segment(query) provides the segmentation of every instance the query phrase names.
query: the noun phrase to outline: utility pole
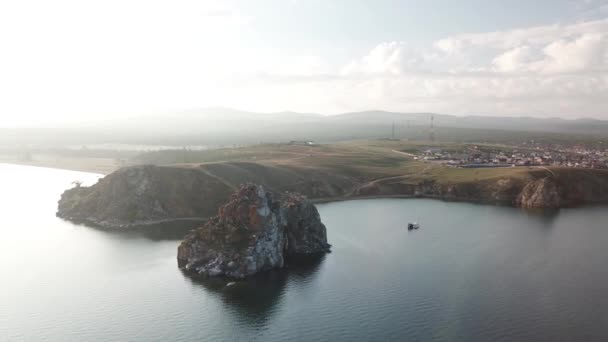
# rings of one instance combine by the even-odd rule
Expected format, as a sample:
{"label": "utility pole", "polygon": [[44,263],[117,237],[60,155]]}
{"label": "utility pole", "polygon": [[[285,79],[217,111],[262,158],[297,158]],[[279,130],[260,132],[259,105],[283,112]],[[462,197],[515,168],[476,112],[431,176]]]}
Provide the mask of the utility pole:
{"label": "utility pole", "polygon": [[436,141],[435,140],[434,120],[434,117],[435,116],[431,115],[431,119],[429,135],[429,140],[432,142]]}

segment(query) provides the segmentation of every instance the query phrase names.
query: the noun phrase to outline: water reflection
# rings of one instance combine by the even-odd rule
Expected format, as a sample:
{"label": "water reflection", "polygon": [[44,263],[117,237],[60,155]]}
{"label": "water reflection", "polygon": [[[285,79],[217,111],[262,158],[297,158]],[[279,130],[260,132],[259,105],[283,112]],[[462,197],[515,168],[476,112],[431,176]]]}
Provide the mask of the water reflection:
{"label": "water reflection", "polygon": [[205,221],[203,220],[176,220],[176,221],[152,224],[131,229],[131,233],[144,237],[153,241],[182,240],[190,231],[203,225]]}
{"label": "water reflection", "polygon": [[76,225],[98,230],[105,233],[114,234],[127,238],[145,238],[154,241],[181,241],[190,231],[203,225],[205,221],[204,219],[196,220],[188,219],[186,220],[178,220],[166,222],[142,225],[143,226],[132,227],[122,230],[111,230],[94,225],[74,222]]}
{"label": "water reflection", "polygon": [[293,285],[297,287],[311,283],[315,278],[325,258],[325,254],[313,257],[301,258],[291,258],[285,268],[268,271],[236,282],[228,286],[231,280],[224,278],[212,278],[196,277],[182,271],[183,276],[190,280],[192,284],[203,287],[208,291],[218,296],[228,308],[238,322],[254,327],[264,327],[275,313],[280,310],[287,287]]}
{"label": "water reflection", "polygon": [[525,208],[527,209],[522,209],[529,219],[536,221],[541,227],[549,229],[553,228],[554,224],[556,223],[557,219],[560,214],[560,209],[542,208]]}

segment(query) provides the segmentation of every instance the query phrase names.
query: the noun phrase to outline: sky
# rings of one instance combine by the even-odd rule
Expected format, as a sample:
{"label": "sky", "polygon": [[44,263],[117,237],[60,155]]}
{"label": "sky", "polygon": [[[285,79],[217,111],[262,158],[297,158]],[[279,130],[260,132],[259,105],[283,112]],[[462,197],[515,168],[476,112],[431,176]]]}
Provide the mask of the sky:
{"label": "sky", "polygon": [[608,0],[458,0],[398,0],[222,0],[110,0],[98,1],[76,0],[0,0],[0,127],[67,123],[211,107],[226,107],[259,112],[295,111],[328,114],[375,109],[406,112],[434,112],[459,115],[494,115],[608,119]]}

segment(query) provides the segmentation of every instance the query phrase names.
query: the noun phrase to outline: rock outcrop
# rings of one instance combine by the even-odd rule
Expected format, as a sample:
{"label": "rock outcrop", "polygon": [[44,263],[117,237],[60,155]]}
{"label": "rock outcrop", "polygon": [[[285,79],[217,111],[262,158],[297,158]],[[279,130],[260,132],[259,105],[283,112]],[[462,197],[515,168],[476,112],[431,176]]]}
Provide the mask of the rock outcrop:
{"label": "rock outcrop", "polygon": [[532,181],[526,184],[516,199],[516,203],[518,207],[527,208],[551,208],[556,209],[562,207],[562,196],[559,185],[553,178],[547,177]]}
{"label": "rock outcrop", "polygon": [[193,227],[216,214],[219,206],[226,202],[231,193],[241,184],[250,183],[262,184],[269,189],[297,192],[313,198],[341,197],[352,187],[354,180],[343,176],[330,174],[322,170],[310,169],[295,171],[287,167],[278,167],[239,162],[196,165],[186,167],[170,166],[141,165],[122,168],[104,177],[97,183],[88,187],[84,186],[66,190],[59,201],[57,216],[72,221],[106,229],[126,229],[163,222],[186,221],[198,222]]}
{"label": "rock outcrop", "polygon": [[103,178],[91,187],[76,187],[65,191],[59,200],[57,216],[66,219],[108,229],[121,229],[158,222],[176,220],[194,220],[200,222],[213,215],[217,209],[217,203],[221,203],[229,196],[231,189],[225,184],[194,169],[145,165],[122,168]]}
{"label": "rock outcrop", "polygon": [[280,198],[258,185],[245,185],[232,195],[227,203],[220,208],[217,216],[212,218],[203,226],[191,232],[178,247],[178,263],[185,271],[196,274],[210,276],[224,276],[232,278],[243,278],[262,271],[283,267],[288,258],[303,255],[310,255],[329,252],[330,246],[327,242],[326,230],[314,205],[301,195],[293,194],[285,194]]}
{"label": "rock outcrop", "polygon": [[426,180],[413,184],[404,184],[396,182],[371,182],[357,188],[352,194],[356,197],[409,197],[432,198],[450,201],[459,201],[513,206],[522,208],[553,209],[582,206],[580,205],[608,202],[608,173],[603,170],[558,170],[548,171],[539,169],[531,172],[527,177],[488,179],[477,181],[451,183],[446,181],[434,180]]}

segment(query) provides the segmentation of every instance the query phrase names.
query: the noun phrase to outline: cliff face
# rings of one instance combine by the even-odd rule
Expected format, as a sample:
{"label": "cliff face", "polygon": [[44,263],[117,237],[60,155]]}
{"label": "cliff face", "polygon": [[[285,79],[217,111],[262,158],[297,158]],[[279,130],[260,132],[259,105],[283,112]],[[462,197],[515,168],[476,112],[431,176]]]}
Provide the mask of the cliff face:
{"label": "cliff face", "polygon": [[287,240],[286,251],[288,255],[292,255],[313,254],[319,251],[328,250],[328,247],[325,227],[322,223],[318,212],[315,206],[308,201],[304,196],[294,193],[289,193],[284,196],[281,207],[285,225],[285,231]]}
{"label": "cliff face", "polygon": [[526,208],[552,208],[573,207],[588,204],[608,202],[608,173],[601,170],[580,170],[565,169],[549,171],[536,169],[532,171],[527,179],[513,178],[493,179],[478,181],[452,183],[433,180],[428,180],[415,184],[372,182],[359,187],[354,191],[353,195],[360,197],[407,196],[447,200],[508,205]]}
{"label": "cliff face", "polygon": [[69,220],[108,229],[124,229],[151,223],[181,219],[194,219],[200,221],[214,215],[219,207],[240,184],[251,182],[265,185],[269,189],[279,192],[288,191],[302,193],[313,198],[339,197],[344,195],[354,182],[351,178],[313,169],[297,170],[243,162],[239,163],[219,163],[186,168],[145,165],[120,169],[102,179],[94,186],[73,188],[64,192],[59,200],[57,216]]}
{"label": "cliff face", "polygon": [[121,169],[105,177],[91,187],[78,187],[65,191],[59,200],[57,216],[73,221],[86,223],[104,228],[123,228],[156,221],[176,219],[209,217],[213,215],[219,203],[227,198],[231,190],[228,186],[213,178],[191,169],[150,166],[135,166]]}
{"label": "cliff face", "polygon": [[516,199],[517,206],[525,208],[560,208],[563,202],[562,198],[563,196],[560,190],[560,187],[556,181],[548,177],[529,182],[524,187]]}
{"label": "cliff face", "polygon": [[608,202],[608,171],[602,170],[560,169],[562,170],[553,170],[550,175],[537,178],[527,183],[520,193],[516,200],[516,205],[521,207],[530,208],[551,208],[574,207],[587,204],[604,203]]}
{"label": "cliff face", "polygon": [[188,272],[209,276],[225,276],[233,278],[243,278],[265,270],[283,267],[287,258],[298,255],[324,253],[329,251],[330,246],[327,242],[326,230],[315,207],[301,195],[288,194],[277,200],[271,192],[267,192],[262,186],[247,185],[235,192],[227,203],[220,208],[217,216],[211,219],[202,227],[195,230],[187,236],[178,248],[178,264]]}
{"label": "cliff face", "polygon": [[431,180],[423,181],[416,184],[388,183],[376,182],[359,187],[354,191],[353,195],[358,197],[407,196],[425,198],[433,198],[452,201],[461,201],[485,203],[512,205],[516,204],[514,201],[524,185],[519,181],[508,179],[499,179],[490,181],[459,183],[455,184],[451,183],[447,183]]}

